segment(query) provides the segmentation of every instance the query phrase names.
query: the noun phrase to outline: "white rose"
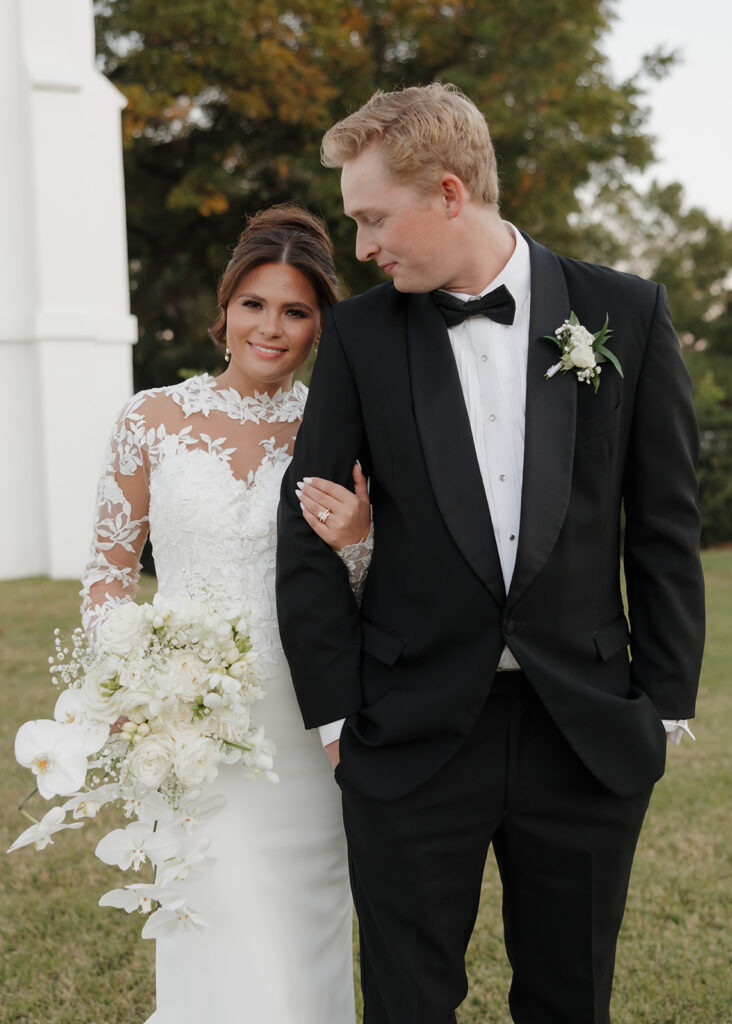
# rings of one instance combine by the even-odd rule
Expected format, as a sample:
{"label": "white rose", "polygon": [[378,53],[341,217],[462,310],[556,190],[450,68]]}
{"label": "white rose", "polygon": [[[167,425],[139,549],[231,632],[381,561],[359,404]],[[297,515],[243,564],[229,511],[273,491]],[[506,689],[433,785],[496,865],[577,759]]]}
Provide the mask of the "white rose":
{"label": "white rose", "polygon": [[205,781],[211,781],[217,775],[218,745],[214,740],[207,737],[199,737],[186,745],[175,757],[174,768],[176,774],[182,785],[189,788],[199,785]]}
{"label": "white rose", "polygon": [[129,769],[133,776],[144,785],[150,788],[157,788],[163,780],[168,772],[175,753],[175,746],[173,740],[165,735],[153,733],[145,737],[130,750],[127,759]]}
{"label": "white rose", "polygon": [[116,684],[121,665],[117,658],[105,658],[104,660],[87,671],[82,681],[81,690],[84,701],[91,714],[111,724],[120,714],[114,695],[109,693],[108,686]]}
{"label": "white rose", "polygon": [[575,367],[582,369],[590,369],[595,367],[596,363],[595,355],[591,345],[581,344],[574,344],[569,353],[570,360]]}
{"label": "white rose", "polygon": [[137,646],[143,637],[148,634],[149,628],[145,614],[140,607],[132,602],[126,602],[110,610],[99,625],[96,635],[97,645],[105,651],[114,654],[124,655]]}

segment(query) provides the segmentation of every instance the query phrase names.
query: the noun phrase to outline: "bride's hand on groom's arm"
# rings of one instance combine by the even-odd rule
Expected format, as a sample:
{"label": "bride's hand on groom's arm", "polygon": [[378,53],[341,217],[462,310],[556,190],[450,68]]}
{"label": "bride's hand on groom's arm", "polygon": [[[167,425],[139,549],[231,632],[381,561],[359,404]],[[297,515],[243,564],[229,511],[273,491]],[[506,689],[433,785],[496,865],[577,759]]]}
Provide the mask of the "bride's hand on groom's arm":
{"label": "bride's hand on groom's arm", "polygon": [[336,551],[365,540],[369,534],[371,523],[371,513],[367,482],[360,465],[357,461],[353,469],[354,493],[342,486],[322,478],[308,477],[297,483],[296,494],[300,502],[303,516],[314,532]]}

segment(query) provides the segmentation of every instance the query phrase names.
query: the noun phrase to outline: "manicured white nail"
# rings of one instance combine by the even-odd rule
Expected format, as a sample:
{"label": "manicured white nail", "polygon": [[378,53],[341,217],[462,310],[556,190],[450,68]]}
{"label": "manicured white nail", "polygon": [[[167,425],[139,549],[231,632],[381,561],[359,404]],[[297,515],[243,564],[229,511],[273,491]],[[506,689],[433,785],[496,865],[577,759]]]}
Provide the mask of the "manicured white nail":
{"label": "manicured white nail", "polygon": [[310,477],[304,477],[303,480],[304,483],[312,483],[312,478]]}
{"label": "manicured white nail", "polygon": [[300,489],[296,489],[295,493],[299,500],[302,496],[302,492]]}

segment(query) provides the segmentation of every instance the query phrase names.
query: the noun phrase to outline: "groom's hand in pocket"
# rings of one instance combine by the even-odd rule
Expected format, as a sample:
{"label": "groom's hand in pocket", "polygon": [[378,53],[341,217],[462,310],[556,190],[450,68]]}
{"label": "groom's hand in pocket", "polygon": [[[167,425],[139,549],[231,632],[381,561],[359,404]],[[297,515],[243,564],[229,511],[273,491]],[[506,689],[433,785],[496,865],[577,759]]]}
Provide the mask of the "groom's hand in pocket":
{"label": "groom's hand in pocket", "polygon": [[339,740],[336,740],[323,747],[327,755],[333,770],[337,767],[340,761],[339,744]]}

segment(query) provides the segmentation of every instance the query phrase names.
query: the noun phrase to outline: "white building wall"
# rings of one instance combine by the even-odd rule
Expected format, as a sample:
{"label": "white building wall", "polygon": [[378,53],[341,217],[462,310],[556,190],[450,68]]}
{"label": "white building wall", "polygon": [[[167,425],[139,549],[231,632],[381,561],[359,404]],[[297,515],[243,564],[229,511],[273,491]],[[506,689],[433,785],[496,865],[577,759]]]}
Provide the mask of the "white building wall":
{"label": "white building wall", "polygon": [[0,502],[0,579],[44,573],[56,577],[79,577],[88,552],[96,482],[113,417],[132,391],[131,345],[137,338],[136,323],[129,311],[120,121],[124,99],[94,68],[93,25],[90,0],[9,0],[0,11],[0,137],[15,140],[0,156],[0,216],[9,229],[0,236],[0,371],[7,397],[0,405],[0,475],[6,495]]}

